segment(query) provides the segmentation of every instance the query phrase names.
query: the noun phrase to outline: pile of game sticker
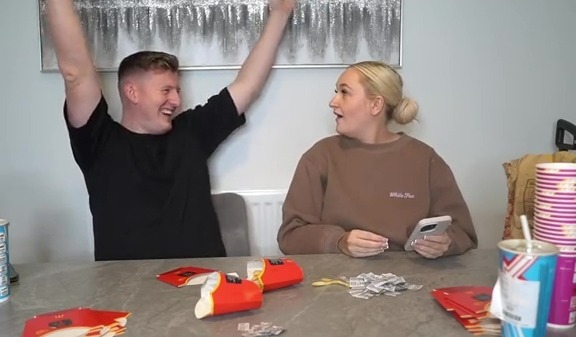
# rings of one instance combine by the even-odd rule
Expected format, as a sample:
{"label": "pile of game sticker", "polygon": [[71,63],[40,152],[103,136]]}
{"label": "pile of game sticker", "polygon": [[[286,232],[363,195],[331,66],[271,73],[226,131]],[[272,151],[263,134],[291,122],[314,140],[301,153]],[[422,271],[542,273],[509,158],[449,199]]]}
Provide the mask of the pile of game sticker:
{"label": "pile of game sticker", "polygon": [[251,326],[249,323],[238,323],[238,329],[243,337],[264,337],[277,336],[281,334],[285,329],[282,327],[273,325],[272,323],[266,322],[261,322],[260,324],[256,324]]}
{"label": "pile of game sticker", "polygon": [[407,290],[420,290],[422,285],[411,284],[407,283],[403,277],[391,273],[387,273],[378,275],[371,272],[369,273],[363,273],[357,276],[349,278],[348,282],[350,287],[349,293],[354,297],[364,299],[369,299],[375,296],[383,295],[390,296],[397,296]]}

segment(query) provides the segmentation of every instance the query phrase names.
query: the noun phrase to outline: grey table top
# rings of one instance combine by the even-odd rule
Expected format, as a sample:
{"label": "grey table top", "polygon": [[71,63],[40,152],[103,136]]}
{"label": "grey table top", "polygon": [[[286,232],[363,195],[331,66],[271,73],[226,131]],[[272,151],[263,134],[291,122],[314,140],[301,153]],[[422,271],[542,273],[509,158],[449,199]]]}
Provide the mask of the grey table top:
{"label": "grey table top", "polygon": [[[280,336],[340,336],[345,337],[394,336],[472,336],[435,302],[428,292],[435,288],[463,285],[493,285],[497,277],[497,250],[473,250],[463,255],[427,261],[413,253],[387,252],[375,258],[355,259],[340,255],[323,255],[291,256],[304,270],[304,282],[297,286],[265,293],[263,306],[258,310],[206,318],[202,320],[195,319],[194,308],[200,294],[200,285],[177,288],[156,280],[157,274],[182,266],[199,266],[237,273],[242,277],[246,277],[246,262],[254,258],[246,257],[234,258],[182,259],[136,261],[28,264],[14,266],[20,274],[20,282],[13,286],[10,300],[0,305],[0,336],[5,337],[21,336],[25,321],[35,315],[77,307],[130,312],[125,336],[241,336],[237,329],[239,323],[257,324],[261,322],[270,322],[288,329]],[[335,278],[340,275],[355,276],[363,272],[390,273],[405,277],[408,283],[423,284],[423,290],[406,292],[397,297],[381,296],[366,300],[354,298],[342,286],[312,287],[311,282],[324,278]],[[549,331],[548,336],[561,337],[576,336],[576,329]]]}

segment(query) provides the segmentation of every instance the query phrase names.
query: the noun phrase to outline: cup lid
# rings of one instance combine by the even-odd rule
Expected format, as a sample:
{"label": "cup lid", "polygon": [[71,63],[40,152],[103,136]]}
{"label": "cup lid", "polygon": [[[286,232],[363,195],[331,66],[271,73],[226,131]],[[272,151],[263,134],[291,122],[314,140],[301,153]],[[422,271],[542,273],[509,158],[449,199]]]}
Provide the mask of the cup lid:
{"label": "cup lid", "polygon": [[552,255],[556,255],[559,253],[559,249],[553,244],[537,240],[531,240],[532,244],[532,248],[529,253],[526,240],[522,239],[506,239],[508,240],[503,240],[498,243],[498,247],[503,250],[514,253],[524,253],[528,255],[543,256]]}

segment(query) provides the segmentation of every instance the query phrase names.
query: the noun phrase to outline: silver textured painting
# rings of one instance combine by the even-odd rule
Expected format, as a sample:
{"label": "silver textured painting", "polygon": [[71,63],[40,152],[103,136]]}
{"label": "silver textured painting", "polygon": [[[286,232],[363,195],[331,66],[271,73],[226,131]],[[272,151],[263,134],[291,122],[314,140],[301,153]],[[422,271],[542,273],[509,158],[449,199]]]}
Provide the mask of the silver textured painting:
{"label": "silver textured painting", "polygon": [[[174,54],[179,57],[182,69],[219,69],[238,68],[259,36],[260,31],[267,17],[268,0],[76,0],[75,2],[93,54],[96,66],[100,71],[115,70],[123,57],[140,50],[160,50]],[[361,60],[380,60],[397,67],[401,66],[401,20],[402,0],[299,0],[280,49],[275,67],[342,67]],[[57,64],[52,44],[45,25],[45,0],[39,0],[42,71],[57,70]]]}

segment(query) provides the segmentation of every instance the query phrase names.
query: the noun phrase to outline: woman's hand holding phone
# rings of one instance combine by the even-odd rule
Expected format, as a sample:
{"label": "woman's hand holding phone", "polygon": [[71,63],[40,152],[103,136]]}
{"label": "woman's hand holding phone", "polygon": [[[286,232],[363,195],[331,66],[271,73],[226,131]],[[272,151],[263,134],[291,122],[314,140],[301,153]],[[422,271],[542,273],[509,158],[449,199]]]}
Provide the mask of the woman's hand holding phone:
{"label": "woman's hand holding phone", "polygon": [[407,252],[413,250],[424,257],[431,259],[435,259],[443,255],[448,249],[452,241],[446,231],[451,226],[452,218],[449,216],[438,216],[440,217],[425,218],[418,222],[405,244],[404,248]]}
{"label": "woman's hand holding phone", "polygon": [[412,246],[416,252],[426,258],[431,259],[435,259],[443,255],[448,249],[451,243],[451,239],[445,231],[443,234],[426,236],[421,239],[417,239]]}

